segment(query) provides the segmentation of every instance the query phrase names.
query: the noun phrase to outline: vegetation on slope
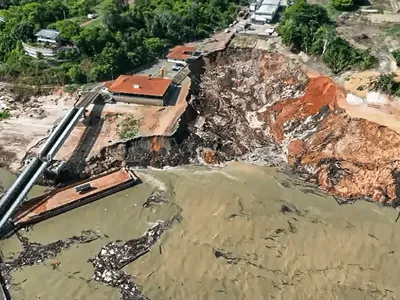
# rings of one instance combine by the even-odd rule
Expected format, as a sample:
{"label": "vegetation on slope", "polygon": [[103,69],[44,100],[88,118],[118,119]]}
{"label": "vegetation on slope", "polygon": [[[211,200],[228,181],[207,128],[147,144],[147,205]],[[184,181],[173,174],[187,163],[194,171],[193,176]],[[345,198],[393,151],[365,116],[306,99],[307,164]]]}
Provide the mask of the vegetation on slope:
{"label": "vegetation on slope", "polygon": [[117,127],[117,132],[120,138],[124,140],[127,139],[131,139],[135,137],[139,131],[139,127],[138,122],[133,116],[128,116],[130,117],[126,117],[122,120],[120,122]]}
{"label": "vegetation on slope", "polygon": [[396,81],[396,75],[392,73],[388,74],[382,74],[380,75],[372,81],[370,86],[371,90],[378,91],[380,91],[386,94],[391,95],[398,97],[400,97],[400,82]]}
{"label": "vegetation on slope", "polygon": [[0,121],[5,120],[10,118],[11,116],[10,112],[7,110],[2,110],[4,111],[0,111]]}
{"label": "vegetation on slope", "polygon": [[352,9],[354,5],[354,1],[352,0],[332,0],[332,5],[335,9],[342,10],[348,10]]}
{"label": "vegetation on slope", "polygon": [[282,20],[278,27],[278,30],[285,44],[292,46],[294,50],[307,52],[306,53],[320,56],[323,60],[334,73],[339,73],[354,67],[361,69],[366,69],[374,67],[377,63],[377,59],[366,51],[359,50],[352,47],[347,41],[340,37],[335,28],[335,25],[329,17],[326,9],[318,5],[309,4],[304,0],[297,0],[294,5],[286,9]]}
{"label": "vegetation on slope", "polygon": [[397,66],[400,66],[400,50],[398,49],[399,50],[395,50],[390,53],[393,55],[393,56],[396,62]]}
{"label": "vegetation on slope", "polygon": [[[34,1],[22,0],[1,0],[0,5],[0,14],[6,21],[0,25],[0,80],[12,80],[30,84],[58,84],[79,83],[109,79],[112,73],[116,75],[130,71],[151,62],[172,45],[205,37],[215,30],[226,26],[234,20],[240,0],[136,0],[134,6],[121,0],[38,0]],[[35,42],[35,32],[44,28],[57,28],[64,43],[77,45],[79,52],[69,51],[59,54],[58,60],[35,59],[25,55],[21,42]],[[92,7],[101,7],[101,24],[81,27],[75,20],[92,12]]]}

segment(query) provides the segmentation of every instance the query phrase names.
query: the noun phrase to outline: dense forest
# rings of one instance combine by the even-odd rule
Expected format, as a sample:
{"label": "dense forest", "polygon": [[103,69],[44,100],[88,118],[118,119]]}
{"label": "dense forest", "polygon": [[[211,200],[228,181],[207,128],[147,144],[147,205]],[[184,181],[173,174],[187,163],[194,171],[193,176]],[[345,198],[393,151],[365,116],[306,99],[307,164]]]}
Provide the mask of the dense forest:
{"label": "dense forest", "polygon": [[[0,16],[4,18],[4,22],[0,22],[0,80],[13,81],[29,84],[57,84],[82,83],[109,79],[112,74],[116,75],[134,70],[153,61],[173,45],[206,37],[216,30],[227,26],[234,20],[241,0],[137,0],[127,2],[120,0],[0,0]],[[34,44],[36,31],[47,29],[58,29],[63,44],[76,46],[77,50],[59,52],[56,59],[33,58],[24,54],[22,43]],[[90,24],[85,25],[82,21],[88,13],[97,13],[100,17]]]}
{"label": "dense forest", "polygon": [[335,26],[335,22],[331,20],[326,9],[321,6],[307,3],[306,0],[296,0],[294,4],[286,10],[282,19],[278,27],[278,31],[282,37],[283,42],[291,47],[296,51],[303,51],[309,54],[320,56],[326,64],[335,73],[339,73],[347,70],[351,68],[366,69],[374,67],[378,62],[376,57],[372,56],[369,51],[364,51],[354,48],[337,33]]}

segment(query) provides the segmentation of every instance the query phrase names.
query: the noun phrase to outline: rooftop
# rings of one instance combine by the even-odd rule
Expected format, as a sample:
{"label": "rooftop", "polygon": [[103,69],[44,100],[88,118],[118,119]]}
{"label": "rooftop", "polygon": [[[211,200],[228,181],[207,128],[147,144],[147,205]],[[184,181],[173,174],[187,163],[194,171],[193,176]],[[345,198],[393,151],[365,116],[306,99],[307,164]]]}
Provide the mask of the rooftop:
{"label": "rooftop", "polygon": [[56,39],[59,35],[60,33],[56,30],[47,29],[43,29],[41,30],[35,34],[35,36],[40,37],[46,38],[49,39]]}
{"label": "rooftop", "polygon": [[276,12],[276,11],[278,7],[277,5],[262,4],[258,10],[257,9],[256,14],[263,15],[271,15]]}
{"label": "rooftop", "polygon": [[107,88],[110,88],[115,81],[116,80],[111,80],[109,81],[103,82],[103,86]]}
{"label": "rooftop", "polygon": [[163,78],[151,77],[147,75],[120,75],[109,87],[109,91],[119,93],[123,93],[130,94],[152,96],[159,97],[163,97],[172,81],[172,79]]}
{"label": "rooftop", "polygon": [[260,22],[264,22],[271,21],[272,19],[272,15],[258,15],[254,14],[251,18],[252,18],[252,20]]}
{"label": "rooftop", "polygon": [[262,5],[272,5],[279,6],[281,1],[282,0],[264,0],[262,3]]}
{"label": "rooftop", "polygon": [[171,59],[175,59],[184,60],[189,58],[193,55],[191,54],[196,51],[196,47],[190,46],[175,46],[167,56],[167,58]]}

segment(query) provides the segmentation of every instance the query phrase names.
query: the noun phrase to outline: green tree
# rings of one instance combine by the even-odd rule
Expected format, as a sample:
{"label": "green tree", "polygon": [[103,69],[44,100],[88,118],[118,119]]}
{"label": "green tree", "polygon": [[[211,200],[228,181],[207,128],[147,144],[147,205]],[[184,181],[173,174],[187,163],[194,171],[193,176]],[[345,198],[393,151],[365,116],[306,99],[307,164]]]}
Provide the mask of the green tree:
{"label": "green tree", "polygon": [[63,41],[68,43],[72,42],[74,38],[78,36],[80,33],[81,28],[80,27],[77,23],[70,20],[62,20],[56,22],[56,27],[57,29],[60,33],[60,37]]}
{"label": "green tree", "polygon": [[393,56],[396,62],[397,66],[400,66],[400,50],[395,50],[392,52],[391,53]]}
{"label": "green tree", "polygon": [[82,72],[82,70],[80,66],[78,65],[73,65],[73,66],[69,68],[68,73],[69,78],[72,83],[80,83],[84,82],[85,75]]}
{"label": "green tree", "polygon": [[148,51],[149,55],[152,59],[154,59],[158,56],[162,54],[163,50],[165,49],[165,45],[160,38],[150,38],[145,40],[145,44]]}
{"label": "green tree", "polygon": [[90,72],[94,67],[95,66],[94,62],[90,59],[87,58],[82,61],[80,65],[80,69],[83,75],[84,74],[86,78],[86,83],[89,82],[89,78]]}
{"label": "green tree", "polygon": [[392,73],[388,74],[382,74],[380,75],[371,82],[370,87],[372,90],[376,91],[380,91],[391,95],[400,96],[400,82],[399,82],[395,80],[396,74]]}
{"label": "green tree", "polygon": [[35,29],[35,25],[33,22],[27,21],[22,21],[12,28],[11,32],[11,36],[17,40],[25,41],[29,41],[33,39],[34,37]]}
{"label": "green tree", "polygon": [[283,19],[278,28],[280,34],[284,43],[292,47],[292,49],[320,56],[331,70],[336,73],[344,71],[352,67],[356,67],[362,69],[370,68],[377,63],[377,59],[369,54],[368,52],[355,49],[346,41],[340,37],[336,30],[325,9],[317,5],[312,5],[307,3],[303,0],[297,0],[295,4],[287,9],[284,14]]}
{"label": "green tree", "polygon": [[93,12],[93,7],[97,6],[98,1],[96,0],[67,0],[68,6],[69,6],[71,10],[71,14],[75,16],[85,16],[90,13]]}
{"label": "green tree", "polygon": [[107,44],[112,44],[116,45],[117,44],[113,34],[106,29],[98,27],[93,27],[89,28],[85,27],[78,36],[74,38],[74,42],[81,52],[87,56],[92,57],[102,52],[104,48]]}
{"label": "green tree", "polygon": [[332,5],[335,9],[340,10],[349,10],[353,8],[354,4],[354,0],[332,0]]}
{"label": "green tree", "polygon": [[[240,0],[136,0],[133,6],[125,0],[0,0],[1,14],[7,21],[0,26],[0,76],[2,80],[17,80],[28,84],[34,82],[52,84],[85,81],[102,80],[110,77],[113,70],[115,76],[151,62],[167,48],[176,44],[204,37],[230,23],[235,18]],[[50,64],[47,59],[39,60],[25,56],[21,41],[29,41],[34,39],[34,32],[44,28],[59,29],[61,39],[68,43],[74,43],[80,51],[63,51],[56,54],[60,60],[58,65]],[[83,16],[92,11],[101,1],[102,5],[101,18],[105,26],[82,27],[67,18],[74,16]],[[307,24],[294,32],[294,38],[309,48],[315,30]],[[306,21],[313,18],[319,20],[318,11],[314,11],[315,17],[302,18]],[[298,19],[293,24],[299,24],[304,20]]]}
{"label": "green tree", "polygon": [[282,20],[278,27],[278,31],[282,37],[284,43],[290,45],[299,50],[304,50],[308,51],[311,50],[313,37],[321,26],[328,26],[332,25],[332,22],[328,15],[327,10],[318,5],[310,4],[303,0],[298,0],[290,7],[286,9]]}

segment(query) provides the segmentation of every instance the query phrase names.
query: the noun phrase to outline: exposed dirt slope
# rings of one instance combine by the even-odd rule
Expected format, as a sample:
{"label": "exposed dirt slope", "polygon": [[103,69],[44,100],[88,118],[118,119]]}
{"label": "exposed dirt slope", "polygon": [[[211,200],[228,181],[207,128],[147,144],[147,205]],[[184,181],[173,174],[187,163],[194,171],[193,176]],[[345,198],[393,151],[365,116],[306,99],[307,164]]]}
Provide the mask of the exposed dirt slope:
{"label": "exposed dirt slope", "polygon": [[[298,171],[308,174],[310,179],[331,193],[350,199],[361,198],[396,204],[396,191],[400,152],[400,136],[395,132],[381,125],[362,119],[351,118],[344,110],[338,107],[337,101],[346,97],[346,92],[327,77],[318,77],[309,79],[303,92],[304,74],[299,67],[281,55],[255,51],[243,51],[229,50],[213,62],[209,62],[203,80],[201,93],[195,104],[203,117],[202,136],[222,140],[219,151],[237,156],[247,154],[246,159],[254,160],[254,155],[258,156],[257,161],[264,160],[271,163],[286,161]],[[260,151],[266,147],[266,151]]]}
{"label": "exposed dirt slope", "polygon": [[120,164],[162,167],[168,165],[173,166],[191,163],[217,163],[234,160],[271,165],[288,165],[325,190],[350,200],[364,199],[397,205],[398,172],[400,152],[400,135],[386,127],[360,118],[352,118],[337,104],[345,101],[346,91],[327,77],[309,77],[302,66],[281,54],[267,52],[254,49],[230,49],[223,52],[215,53],[204,61],[192,64],[192,82],[190,104],[180,122],[181,126],[173,137],[155,136],[109,147],[102,150],[99,156],[92,159],[88,167],[89,173],[95,173]]}

